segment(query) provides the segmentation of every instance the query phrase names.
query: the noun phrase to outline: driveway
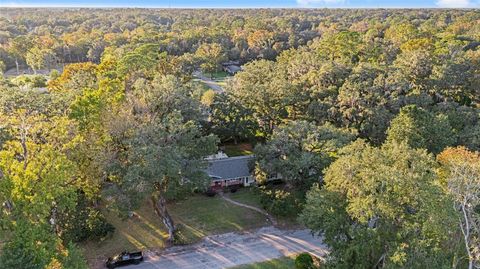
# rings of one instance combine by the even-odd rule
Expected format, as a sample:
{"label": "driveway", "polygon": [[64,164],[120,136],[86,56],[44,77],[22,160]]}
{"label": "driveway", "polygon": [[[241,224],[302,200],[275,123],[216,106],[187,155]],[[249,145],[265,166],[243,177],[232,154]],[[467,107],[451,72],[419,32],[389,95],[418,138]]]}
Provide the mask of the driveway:
{"label": "driveway", "polygon": [[200,72],[197,71],[193,73],[194,76],[198,78],[198,79],[209,87],[213,90],[219,93],[221,93],[224,91],[222,87],[218,85],[215,81],[205,76]]}
{"label": "driveway", "polygon": [[213,269],[228,268],[234,266],[259,262],[303,252],[308,252],[319,257],[325,257],[328,253],[327,247],[322,242],[321,237],[313,237],[308,230],[280,230],[274,227],[265,227],[258,230],[247,233],[230,233],[206,237],[200,242],[196,244],[188,246],[178,246],[170,248],[158,253],[149,253],[144,262],[139,265],[124,267],[130,269],[173,269],[177,268],[186,269]]}

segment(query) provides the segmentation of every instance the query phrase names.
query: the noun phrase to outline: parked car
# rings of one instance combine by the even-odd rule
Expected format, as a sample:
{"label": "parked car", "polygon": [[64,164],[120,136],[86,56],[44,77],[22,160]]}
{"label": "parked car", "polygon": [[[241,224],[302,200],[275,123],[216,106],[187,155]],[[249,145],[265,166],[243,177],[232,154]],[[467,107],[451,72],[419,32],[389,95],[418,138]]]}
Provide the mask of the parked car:
{"label": "parked car", "polygon": [[143,254],[140,250],[140,252],[129,252],[125,251],[120,254],[112,257],[109,257],[106,262],[106,267],[110,269],[121,266],[129,265],[134,264],[139,264],[142,260],[143,262]]}

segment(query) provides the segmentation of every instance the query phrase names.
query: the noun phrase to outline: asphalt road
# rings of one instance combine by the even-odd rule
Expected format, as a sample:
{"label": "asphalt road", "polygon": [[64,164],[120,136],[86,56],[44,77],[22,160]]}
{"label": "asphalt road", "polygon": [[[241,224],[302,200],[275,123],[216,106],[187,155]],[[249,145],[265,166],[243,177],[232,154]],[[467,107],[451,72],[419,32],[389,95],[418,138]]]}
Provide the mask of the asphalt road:
{"label": "asphalt road", "polygon": [[229,233],[207,237],[199,243],[188,246],[179,246],[170,248],[160,253],[150,254],[146,258],[144,262],[138,265],[123,267],[130,269],[213,269],[228,268],[234,266],[259,262],[303,252],[308,252],[318,257],[325,257],[329,252],[320,237],[313,237],[308,230],[282,230],[272,227],[266,227],[249,233]]}

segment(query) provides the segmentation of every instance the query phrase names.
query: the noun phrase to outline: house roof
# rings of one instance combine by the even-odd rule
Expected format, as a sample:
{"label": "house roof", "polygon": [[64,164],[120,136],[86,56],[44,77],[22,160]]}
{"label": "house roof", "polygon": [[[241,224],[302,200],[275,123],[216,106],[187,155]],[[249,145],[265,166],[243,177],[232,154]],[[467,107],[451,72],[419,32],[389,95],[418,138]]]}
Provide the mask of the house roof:
{"label": "house roof", "polygon": [[234,73],[241,71],[241,67],[236,65],[230,65],[225,67],[229,72]]}
{"label": "house roof", "polygon": [[247,156],[243,156],[226,158],[220,159],[210,160],[208,161],[209,165],[207,169],[207,172],[210,177],[225,179],[229,179],[241,177],[246,177],[251,175],[249,167],[249,162],[254,159],[254,155],[249,155]]}

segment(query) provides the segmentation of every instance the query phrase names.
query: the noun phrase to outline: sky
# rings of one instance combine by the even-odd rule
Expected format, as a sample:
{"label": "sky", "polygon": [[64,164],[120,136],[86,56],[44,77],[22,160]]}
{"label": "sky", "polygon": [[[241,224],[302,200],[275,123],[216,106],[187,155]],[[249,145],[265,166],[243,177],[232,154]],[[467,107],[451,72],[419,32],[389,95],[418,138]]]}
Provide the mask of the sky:
{"label": "sky", "polygon": [[256,0],[158,0],[74,0],[70,1],[64,0],[0,0],[0,7],[101,7],[144,7],[173,8],[269,8],[267,7],[276,8],[376,8],[474,8],[480,8],[480,0]]}

